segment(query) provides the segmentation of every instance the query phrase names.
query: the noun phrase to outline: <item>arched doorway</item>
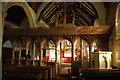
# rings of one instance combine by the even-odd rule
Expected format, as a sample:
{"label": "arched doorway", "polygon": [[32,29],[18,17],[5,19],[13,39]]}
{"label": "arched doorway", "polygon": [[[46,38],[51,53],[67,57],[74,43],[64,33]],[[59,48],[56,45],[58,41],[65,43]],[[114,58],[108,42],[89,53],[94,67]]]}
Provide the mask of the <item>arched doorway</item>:
{"label": "arched doorway", "polygon": [[[27,16],[24,10],[21,6],[19,6],[13,5],[15,6],[11,6],[7,11],[7,15],[5,19],[6,21],[12,24],[17,25],[13,27],[17,27],[17,26],[20,27],[20,26],[23,27],[29,27],[28,19],[28,17],[26,21],[24,21],[26,23],[23,23],[23,19],[24,20]],[[5,24],[5,28],[11,27],[10,26],[6,26]],[[18,17],[13,17],[13,16],[17,16]],[[12,28],[13,26],[11,26]],[[24,24],[24,25],[23,26],[23,24]]]}
{"label": "arched doorway", "polygon": [[61,58],[60,65],[60,74],[68,74],[68,70],[72,69],[71,68],[71,64],[72,60],[71,62],[72,58],[71,60],[72,54],[71,55],[72,51],[72,46],[71,42],[66,39],[65,39],[61,41],[60,46],[61,51],[61,55],[60,60]]}
{"label": "arched doorway", "polygon": [[[17,3],[19,2],[16,2],[12,3],[7,3],[7,5],[6,10],[7,10],[14,6],[18,6],[21,7],[27,16],[29,24],[31,24],[28,26],[32,27],[36,27],[35,17],[32,9],[30,8],[32,7],[28,7],[30,6],[26,3],[28,2]],[[19,11],[18,10],[18,12],[19,12]],[[26,24],[25,23],[25,25],[26,25]]]}
{"label": "arched doorway", "polygon": [[2,62],[3,64],[10,63],[11,63],[12,55],[12,44],[10,40],[8,40],[3,44],[2,51]]}
{"label": "arched doorway", "polygon": [[71,63],[71,45],[70,41],[69,41],[65,39],[61,42],[61,63]]}
{"label": "arched doorway", "polygon": [[[51,41],[46,41],[43,45],[42,51],[43,50],[42,52],[43,54],[43,62],[55,62],[56,58],[55,53],[55,46],[54,42],[50,40]],[[43,65],[45,65],[44,63]]]}

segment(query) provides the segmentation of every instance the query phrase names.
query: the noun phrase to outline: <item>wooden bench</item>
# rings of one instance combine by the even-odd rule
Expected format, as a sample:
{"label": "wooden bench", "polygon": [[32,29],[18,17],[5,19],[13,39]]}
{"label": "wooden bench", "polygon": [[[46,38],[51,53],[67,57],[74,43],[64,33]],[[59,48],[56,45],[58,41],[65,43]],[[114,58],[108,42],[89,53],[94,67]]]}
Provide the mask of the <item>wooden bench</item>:
{"label": "wooden bench", "polygon": [[16,66],[15,69],[9,69],[3,70],[3,78],[6,80],[6,79],[9,80],[21,80],[19,79],[24,80],[25,78],[25,80],[29,79],[30,80],[48,80],[52,79],[51,75],[51,71],[52,72],[50,67],[46,67],[40,66],[42,67],[38,66]]}
{"label": "wooden bench", "polygon": [[58,67],[57,63],[53,62],[45,62],[46,66],[48,66],[52,68],[52,77],[55,78],[56,76],[56,74]]}
{"label": "wooden bench", "polygon": [[111,70],[105,69],[81,69],[81,71],[85,80],[118,80],[116,79],[120,78],[120,70],[110,69]]}

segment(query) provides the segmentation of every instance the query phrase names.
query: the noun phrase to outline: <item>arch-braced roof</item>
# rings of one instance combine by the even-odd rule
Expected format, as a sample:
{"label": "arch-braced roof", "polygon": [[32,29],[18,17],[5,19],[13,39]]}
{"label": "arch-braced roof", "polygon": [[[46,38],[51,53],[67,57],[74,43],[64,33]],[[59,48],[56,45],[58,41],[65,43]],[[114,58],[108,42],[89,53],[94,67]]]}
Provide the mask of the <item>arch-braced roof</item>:
{"label": "arch-braced roof", "polygon": [[55,25],[56,17],[56,11],[58,11],[58,18],[59,24],[62,24],[64,19],[64,9],[66,5],[66,23],[72,23],[73,15],[73,11],[75,15],[75,18],[74,25],[79,26],[89,26],[94,24],[94,20],[98,18],[98,14],[94,6],[89,2],[69,2],[65,3],[61,2],[58,3],[54,2],[50,2],[42,11],[40,15],[38,20],[42,20],[51,27]]}

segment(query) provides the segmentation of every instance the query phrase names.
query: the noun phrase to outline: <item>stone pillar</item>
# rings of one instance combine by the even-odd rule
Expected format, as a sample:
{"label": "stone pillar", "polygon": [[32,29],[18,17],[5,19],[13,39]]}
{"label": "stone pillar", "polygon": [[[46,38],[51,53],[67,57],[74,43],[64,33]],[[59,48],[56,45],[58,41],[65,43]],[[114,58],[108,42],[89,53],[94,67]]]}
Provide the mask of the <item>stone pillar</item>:
{"label": "stone pillar", "polygon": [[117,61],[115,62],[118,68],[120,68],[120,1],[117,6],[116,14],[115,25],[115,32],[116,36],[115,34],[115,42],[116,40],[115,44],[116,42],[115,49],[115,56],[117,59]]}
{"label": "stone pillar", "polygon": [[12,43],[12,59],[11,63],[14,64],[15,56],[15,50],[16,44],[16,40],[13,40]]}
{"label": "stone pillar", "polygon": [[[117,47],[116,45],[118,44],[115,38],[115,35],[113,38],[113,43],[112,44],[114,45],[111,46],[112,56],[111,55],[112,59],[111,58],[112,62],[112,67],[116,68],[115,67],[117,68],[118,64],[118,60]],[[115,33],[115,32],[114,31],[114,33]]]}
{"label": "stone pillar", "polygon": [[21,58],[22,46],[20,42],[19,46],[20,44],[19,49],[19,55],[18,60],[18,64],[21,64],[21,60],[20,62]]}

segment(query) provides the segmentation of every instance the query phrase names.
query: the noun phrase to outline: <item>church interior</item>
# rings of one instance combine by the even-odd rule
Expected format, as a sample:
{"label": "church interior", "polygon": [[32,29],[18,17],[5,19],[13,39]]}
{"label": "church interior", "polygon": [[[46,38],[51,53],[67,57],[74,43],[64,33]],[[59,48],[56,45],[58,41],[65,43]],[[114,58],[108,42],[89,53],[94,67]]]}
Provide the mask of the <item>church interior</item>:
{"label": "church interior", "polygon": [[120,2],[27,2],[23,0],[25,2],[2,2],[2,25],[3,29],[2,48],[2,80],[44,80],[42,79],[49,80],[62,80],[60,79],[67,80],[117,80],[120,76],[120,18]]}

